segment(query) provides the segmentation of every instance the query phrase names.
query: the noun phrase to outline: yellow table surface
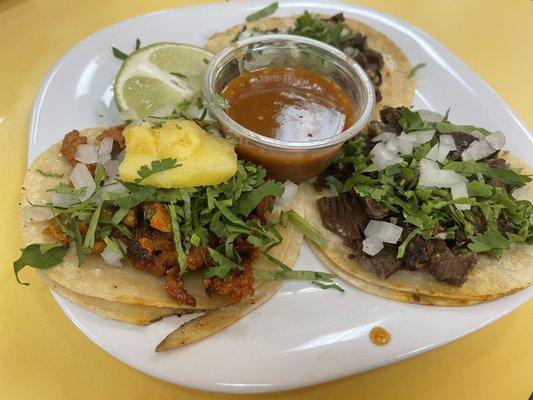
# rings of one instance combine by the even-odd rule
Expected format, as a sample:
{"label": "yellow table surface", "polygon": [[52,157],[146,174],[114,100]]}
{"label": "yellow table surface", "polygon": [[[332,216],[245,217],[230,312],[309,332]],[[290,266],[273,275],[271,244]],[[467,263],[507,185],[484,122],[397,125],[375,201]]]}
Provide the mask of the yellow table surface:
{"label": "yellow table surface", "polygon": [[[0,399],[208,399],[230,399],[236,396],[216,394],[179,387],[145,375],[123,364],[101,350],[80,332],[61,311],[46,288],[32,271],[23,271],[23,277],[33,283],[28,287],[17,285],[12,272],[12,261],[18,257],[21,243],[19,228],[19,190],[25,170],[28,129],[32,102],[46,73],[67,50],[92,33],[112,23],[144,13],[189,4],[199,4],[203,1],[73,0],[0,0],[0,225],[0,253],[2,257],[0,300]],[[252,397],[308,399],[345,398],[411,399],[418,398],[447,399],[527,399],[533,390],[533,303],[529,302],[518,310],[489,326],[458,341],[417,357],[372,371],[333,382],[293,391]],[[361,0],[362,4],[407,20],[442,42],[482,76],[530,126],[533,122],[532,94],[533,86],[533,2],[526,0],[432,0]]]}

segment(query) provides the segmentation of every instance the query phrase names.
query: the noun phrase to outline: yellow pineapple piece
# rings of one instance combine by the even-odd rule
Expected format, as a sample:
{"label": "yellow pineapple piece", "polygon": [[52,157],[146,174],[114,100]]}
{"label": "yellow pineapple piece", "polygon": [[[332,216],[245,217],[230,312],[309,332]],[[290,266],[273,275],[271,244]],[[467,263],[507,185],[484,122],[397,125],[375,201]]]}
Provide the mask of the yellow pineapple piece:
{"label": "yellow pineapple piece", "polygon": [[142,126],[129,126],[123,131],[126,142],[126,152],[125,157],[119,168],[120,178],[127,182],[132,182],[139,178],[137,171],[144,165],[150,166],[152,161],[168,158],[175,158],[181,166],[149,176],[140,184],[164,188],[186,188],[218,184],[227,180],[235,174],[237,169],[237,157],[232,144],[228,141],[208,134],[193,121],[183,120],[166,121],[161,128],[153,128]]}

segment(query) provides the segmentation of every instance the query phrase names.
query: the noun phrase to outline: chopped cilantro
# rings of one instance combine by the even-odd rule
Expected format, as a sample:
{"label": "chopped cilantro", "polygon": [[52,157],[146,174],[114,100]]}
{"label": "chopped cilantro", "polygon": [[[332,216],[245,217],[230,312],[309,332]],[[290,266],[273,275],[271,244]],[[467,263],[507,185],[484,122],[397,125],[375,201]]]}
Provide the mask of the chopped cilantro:
{"label": "chopped cilantro", "polygon": [[251,22],[259,20],[269,16],[275,13],[279,6],[277,2],[274,2],[268,6],[253,13],[247,16],[246,19],[247,22]]}

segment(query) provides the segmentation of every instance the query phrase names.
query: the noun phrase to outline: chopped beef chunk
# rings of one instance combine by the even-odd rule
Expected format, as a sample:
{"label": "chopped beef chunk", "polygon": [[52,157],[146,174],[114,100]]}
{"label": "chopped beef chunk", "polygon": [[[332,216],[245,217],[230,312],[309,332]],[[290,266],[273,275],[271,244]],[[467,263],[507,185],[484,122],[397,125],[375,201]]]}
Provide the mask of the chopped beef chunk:
{"label": "chopped beef chunk", "polygon": [[335,23],[342,22],[346,21],[342,12],[337,14],[336,14],[331,17],[330,16],[330,21],[334,22]]}
{"label": "chopped beef chunk", "polygon": [[381,219],[385,217],[389,214],[389,209],[370,197],[367,196],[362,199],[365,212],[366,212],[371,219]]}
{"label": "chopped beef chunk", "polygon": [[79,131],[73,130],[65,135],[63,140],[61,149],[61,153],[66,160],[72,165],[79,163],[75,158],[76,153],[78,145],[87,143],[87,136],[81,136]]}
{"label": "chopped beef chunk", "polygon": [[123,133],[123,131],[126,125],[119,125],[104,130],[97,138],[97,139],[101,141],[106,138],[111,138],[120,150],[125,149],[125,139]]}
{"label": "chopped beef chunk", "polygon": [[402,267],[401,260],[397,258],[397,246],[388,244],[385,244],[384,248],[380,252],[373,256],[364,256],[365,258],[371,265],[375,270],[377,274],[380,278],[387,278],[395,272]]}
{"label": "chopped beef chunk", "polygon": [[158,257],[158,256],[144,247],[140,242],[136,241],[132,241],[127,247],[126,252],[129,260],[134,267],[143,271],[148,272],[156,276],[161,276],[165,274],[166,269],[166,265],[164,265]]}
{"label": "chopped beef chunk", "polygon": [[461,161],[461,156],[463,152],[470,144],[476,140],[476,137],[467,133],[456,132],[450,134],[454,139],[457,149],[449,153],[448,159],[455,161]]}
{"label": "chopped beef chunk", "polygon": [[469,243],[471,241],[470,240],[463,231],[459,230],[455,233],[454,247],[462,247]]}
{"label": "chopped beef chunk", "polygon": [[250,218],[254,218],[259,220],[263,224],[267,223],[269,218],[270,213],[272,209],[275,198],[272,194],[263,198],[252,212],[250,215]]}
{"label": "chopped beef chunk", "polygon": [[486,161],[489,166],[496,168],[502,168],[507,169],[509,168],[509,164],[504,159],[497,157],[498,153],[493,153],[497,156],[496,157],[488,159]]}
{"label": "chopped beef chunk", "polygon": [[508,187],[504,182],[497,178],[493,178],[486,180],[485,183],[495,188],[499,188],[506,192],[508,191]]}
{"label": "chopped beef chunk", "polygon": [[416,236],[409,244],[407,247],[404,262],[404,267],[411,270],[423,269],[427,267],[427,265],[430,260],[431,255],[433,251],[433,246],[431,242],[425,240],[419,236]]}
{"label": "chopped beef chunk", "polygon": [[368,220],[368,218],[361,208],[357,200],[351,195],[343,195],[335,197],[323,197],[317,200],[317,205],[324,227],[333,232],[339,235],[344,239],[344,243],[351,248],[357,251],[362,249],[362,242],[363,238],[362,233]]}
{"label": "chopped beef chunk", "polygon": [[380,112],[380,117],[383,123],[390,126],[394,127],[395,131],[398,132],[404,131],[400,123],[401,118],[402,120],[402,115],[401,111],[403,107],[399,107],[395,108],[391,107],[384,107]]}
{"label": "chopped beef chunk", "polygon": [[50,236],[55,240],[65,245],[69,244],[69,238],[57,225],[54,219],[48,221],[48,225],[43,231],[44,234]]}
{"label": "chopped beef chunk", "polygon": [[487,222],[485,216],[480,212],[476,214],[475,213],[473,224],[476,231],[476,232],[481,233],[486,231],[487,227]]}
{"label": "chopped beef chunk", "polygon": [[137,227],[138,223],[137,208],[136,207],[129,209],[129,210],[125,217],[123,218],[122,223],[131,228],[133,228]]}
{"label": "chopped beef chunk", "polygon": [[158,230],[162,232],[168,233],[172,232],[172,227],[170,217],[168,211],[163,203],[158,203],[148,202],[143,204],[143,210],[145,219],[149,220],[150,224],[153,228]]}
{"label": "chopped beef chunk", "polygon": [[187,269],[192,270],[197,270],[211,264],[212,261],[206,248],[202,247],[191,246],[187,253],[186,257],[186,261]]}
{"label": "chopped beef chunk", "polygon": [[196,306],[196,302],[195,298],[188,293],[185,288],[182,280],[178,276],[178,268],[171,268],[166,274],[166,285],[165,287],[166,291],[170,297],[182,304],[188,305],[192,307]]}
{"label": "chopped beef chunk", "polygon": [[473,268],[477,261],[476,253],[472,252],[461,254],[454,254],[447,246],[443,240],[432,240],[433,250],[428,268],[435,279],[441,282],[445,282],[454,286],[462,286],[466,280],[469,272]]}
{"label": "chopped beef chunk", "polygon": [[498,230],[502,233],[516,233],[516,229],[511,226],[507,219],[501,217],[497,219],[497,226]]}
{"label": "chopped beef chunk", "polygon": [[332,176],[342,182],[349,178],[354,172],[352,164],[330,164],[322,173],[317,176],[314,186],[318,191],[322,190],[328,186],[326,179],[328,176]]}
{"label": "chopped beef chunk", "polygon": [[218,277],[209,278],[203,279],[208,293],[215,293],[229,297],[232,301],[236,303],[253,294],[253,282],[254,284],[253,270],[251,264],[245,266],[244,270],[233,271],[230,278],[225,280]]}

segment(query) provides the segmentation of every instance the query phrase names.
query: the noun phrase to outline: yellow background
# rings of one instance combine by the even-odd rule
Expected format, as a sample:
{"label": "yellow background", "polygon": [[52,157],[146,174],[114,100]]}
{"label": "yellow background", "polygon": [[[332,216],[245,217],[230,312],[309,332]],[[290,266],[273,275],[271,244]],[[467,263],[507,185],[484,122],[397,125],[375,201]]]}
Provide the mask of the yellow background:
{"label": "yellow background", "polygon": [[[28,127],[32,102],[44,76],[54,63],[70,48],[90,34],[112,23],[147,12],[189,4],[199,4],[203,1],[73,0],[0,0],[0,252],[2,259],[0,297],[0,399],[208,399],[227,399],[236,397],[191,390],[160,381],[129,368],[98,348],[69,322],[33,271],[23,272],[23,277],[32,281],[30,288],[17,285],[13,276],[11,262],[18,257],[21,244],[18,220],[19,189],[25,169]],[[326,398],[435,399],[527,399],[533,389],[533,302],[488,327],[444,347],[400,363],[326,384],[289,392],[266,395],[261,398],[322,399]],[[358,2],[407,20],[442,42],[482,76],[522,118],[530,127],[533,123],[533,73],[533,2],[529,0],[362,0]]]}

